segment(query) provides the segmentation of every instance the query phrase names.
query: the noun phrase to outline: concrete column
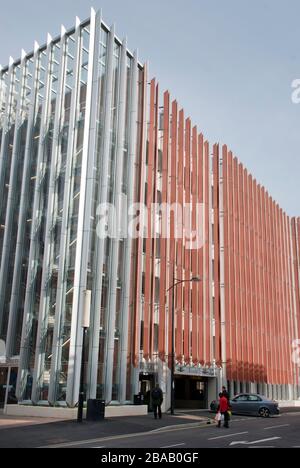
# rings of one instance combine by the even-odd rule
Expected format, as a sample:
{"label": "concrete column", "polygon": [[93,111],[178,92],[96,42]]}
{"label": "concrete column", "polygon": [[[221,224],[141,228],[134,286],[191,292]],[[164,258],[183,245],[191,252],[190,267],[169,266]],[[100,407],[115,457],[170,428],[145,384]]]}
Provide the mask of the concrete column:
{"label": "concrete column", "polygon": [[208,385],[207,400],[208,408],[210,407],[210,403],[214,400],[218,398],[218,394],[220,390],[217,389],[218,382],[216,378],[208,378]]}
{"label": "concrete column", "polygon": [[250,393],[259,393],[258,388],[259,383],[258,385],[252,382],[250,384]]}
{"label": "concrete column", "polygon": [[170,409],[171,405],[171,373],[166,363],[158,359],[158,382],[163,392],[164,399],[162,407],[162,412],[166,412]]}

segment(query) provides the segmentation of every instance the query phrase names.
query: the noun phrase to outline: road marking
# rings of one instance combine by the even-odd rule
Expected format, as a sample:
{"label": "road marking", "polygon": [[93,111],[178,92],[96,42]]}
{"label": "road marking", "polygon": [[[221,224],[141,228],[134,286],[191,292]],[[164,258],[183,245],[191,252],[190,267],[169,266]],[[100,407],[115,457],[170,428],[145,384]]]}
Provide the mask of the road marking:
{"label": "road marking", "polygon": [[273,440],[277,440],[282,438],[280,437],[272,437],[274,438],[263,439],[250,442],[246,441],[234,441],[230,443],[230,446],[237,445],[253,445],[258,444],[269,441]]}
{"label": "road marking", "polygon": [[186,444],[184,443],[180,443],[178,444],[171,445],[165,446],[160,447],[162,448],[169,448],[181,446]]}
{"label": "road marking", "polygon": [[167,430],[172,430],[176,429],[176,431],[179,426],[183,429],[185,429],[201,427],[200,424],[207,424],[207,420],[203,420],[196,423],[186,423],[174,425],[165,426],[154,429],[149,431],[150,433],[154,433],[163,432]]}
{"label": "road marking", "polygon": [[266,430],[280,428],[284,427],[288,427],[291,425],[289,424],[283,424],[285,425],[271,426],[263,429]]}
{"label": "road marking", "polygon": [[[44,446],[38,448],[58,448],[78,446],[83,445],[101,443],[113,440],[128,439],[128,438],[141,437],[147,435],[147,436],[152,435],[157,435],[157,432],[153,431],[146,431],[148,432],[143,432],[127,434],[120,434],[115,436],[111,436],[93,439],[87,440],[76,441],[59,444],[55,444]],[[165,428],[160,428],[162,429],[160,433],[164,433],[173,432],[191,429],[191,426],[187,427],[181,424],[173,427],[169,426],[170,428],[163,430]],[[203,428],[208,427],[206,423],[202,425],[197,424],[195,428]]]}
{"label": "road marking", "polygon": [[247,432],[243,432],[232,434],[227,435],[223,436],[220,436],[207,439],[209,440],[214,440],[226,438],[233,437],[239,435],[248,434],[248,430]]}

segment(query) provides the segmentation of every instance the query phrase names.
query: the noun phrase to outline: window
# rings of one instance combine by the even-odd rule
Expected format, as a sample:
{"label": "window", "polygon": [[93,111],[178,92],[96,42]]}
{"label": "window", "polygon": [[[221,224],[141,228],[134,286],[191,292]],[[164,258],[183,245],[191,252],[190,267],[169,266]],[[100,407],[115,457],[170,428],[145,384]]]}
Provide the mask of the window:
{"label": "window", "polygon": [[249,395],[248,397],[248,401],[255,402],[263,401],[261,399],[261,398],[256,395]]}
{"label": "window", "polygon": [[233,399],[234,402],[243,402],[248,401],[248,396],[246,395],[241,395]]}

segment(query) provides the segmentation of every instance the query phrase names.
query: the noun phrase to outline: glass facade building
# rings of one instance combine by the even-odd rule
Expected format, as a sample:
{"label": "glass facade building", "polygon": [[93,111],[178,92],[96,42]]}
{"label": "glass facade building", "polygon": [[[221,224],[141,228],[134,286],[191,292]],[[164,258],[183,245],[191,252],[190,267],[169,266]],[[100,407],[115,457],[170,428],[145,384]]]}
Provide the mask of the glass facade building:
{"label": "glass facade building", "polygon": [[[283,400],[299,398],[299,363],[293,359],[293,344],[300,336],[300,218],[290,219],[225,147],[211,146],[166,91],[162,96],[155,80],[148,81],[147,65],[139,63],[137,54],[128,50],[126,40],[120,41],[113,30],[104,23],[100,13],[92,10],[90,18],[67,31],[63,27],[59,37],[54,39],[49,34],[45,46],[35,45],[34,50],[0,70],[0,366],[8,370],[7,379],[13,381],[16,400],[23,403],[76,406],[78,399],[81,366],[82,324],[85,290],[91,291],[90,323],[85,355],[85,390],[88,398],[102,398],[109,404],[133,403],[135,393],[146,393],[158,380],[166,396],[166,410],[170,399],[171,326],[172,292],[166,293],[174,278],[185,281],[176,289],[174,309],[176,398],[178,403],[204,395],[204,407],[222,382],[229,386],[231,393],[252,389]],[[201,233],[202,244],[189,245],[188,231]],[[116,226],[106,210],[114,206]],[[202,282],[192,283],[187,280],[198,275]],[[130,225],[139,235],[128,235]],[[183,214],[177,210],[184,205],[189,207]]]}

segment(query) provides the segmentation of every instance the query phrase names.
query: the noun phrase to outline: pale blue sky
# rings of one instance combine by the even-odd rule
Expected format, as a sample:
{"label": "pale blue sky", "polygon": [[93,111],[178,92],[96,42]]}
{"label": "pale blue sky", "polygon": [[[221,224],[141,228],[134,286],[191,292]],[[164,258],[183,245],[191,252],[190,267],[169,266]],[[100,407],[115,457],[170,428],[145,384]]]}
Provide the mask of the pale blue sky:
{"label": "pale blue sky", "polygon": [[102,8],[104,19],[109,25],[115,21],[119,37],[127,36],[130,50],[138,48],[141,61],[150,61],[150,74],[159,80],[162,90],[167,88],[211,142],[226,143],[258,180],[290,215],[300,215],[299,203],[300,197],[300,104],[296,105],[291,102],[291,82],[300,76],[300,0],[112,0],[51,0],[43,2],[36,0],[0,0],[0,63],[7,64],[9,55],[18,58],[22,47],[28,52],[33,49],[33,40],[44,43],[48,31],[55,37],[60,31],[60,23],[71,28],[77,15],[83,20],[89,16],[90,7]]}

